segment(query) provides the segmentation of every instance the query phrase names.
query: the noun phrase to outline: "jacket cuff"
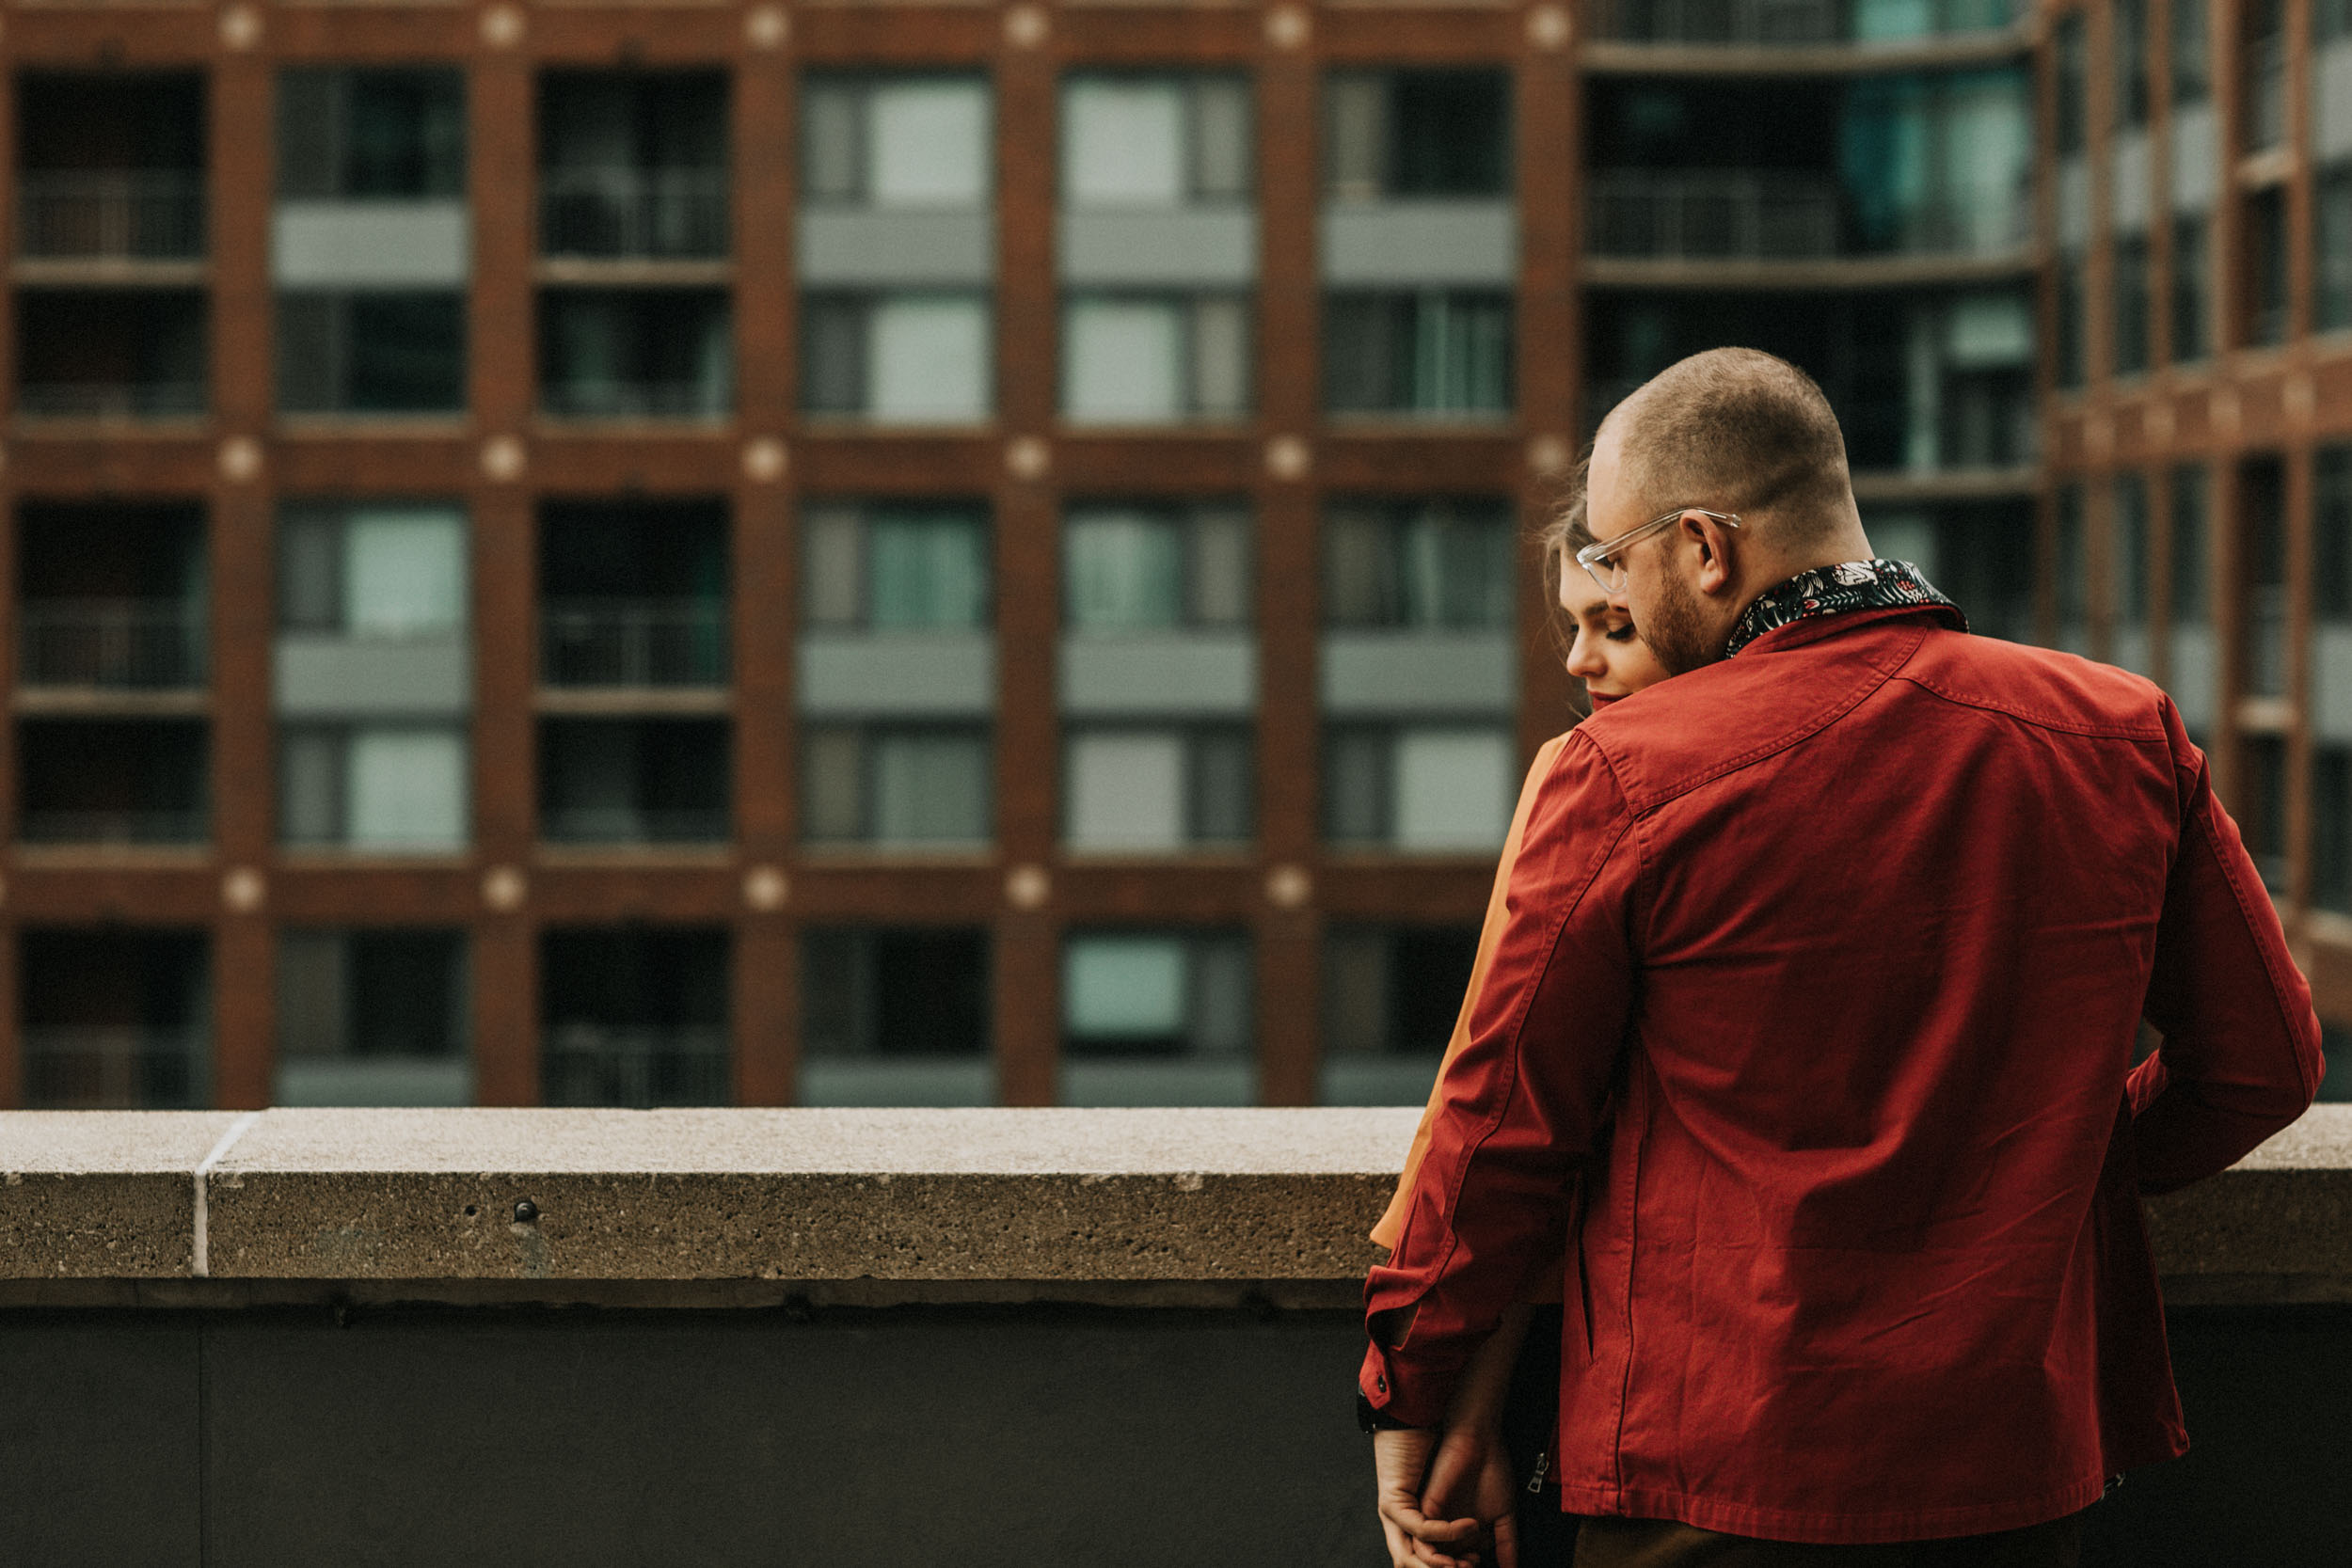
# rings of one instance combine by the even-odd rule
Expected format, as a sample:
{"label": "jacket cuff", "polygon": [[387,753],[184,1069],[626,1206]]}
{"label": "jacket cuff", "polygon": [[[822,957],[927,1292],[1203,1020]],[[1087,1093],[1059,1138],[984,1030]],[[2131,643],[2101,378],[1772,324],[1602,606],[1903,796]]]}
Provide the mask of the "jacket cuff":
{"label": "jacket cuff", "polygon": [[1398,1378],[1390,1353],[1375,1344],[1369,1347],[1359,1375],[1358,1392],[1359,1400],[1386,1428],[1441,1428],[1450,1397],[1440,1392],[1433,1399],[1428,1392]]}

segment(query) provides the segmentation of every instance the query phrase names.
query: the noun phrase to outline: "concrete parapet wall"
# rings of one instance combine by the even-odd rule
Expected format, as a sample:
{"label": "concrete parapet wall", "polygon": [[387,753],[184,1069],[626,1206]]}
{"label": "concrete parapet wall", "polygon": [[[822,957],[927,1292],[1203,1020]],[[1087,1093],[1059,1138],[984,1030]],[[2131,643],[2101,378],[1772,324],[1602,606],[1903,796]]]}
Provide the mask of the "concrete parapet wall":
{"label": "concrete parapet wall", "polygon": [[[1212,1306],[1248,1291],[1299,1305],[1343,1306],[1376,1253],[1364,1235],[1389,1196],[1415,1121],[1414,1110],[283,1110],[262,1113],[8,1113],[0,1124],[0,1302],[120,1302],[130,1282],[188,1282],[179,1292],[144,1291],[140,1303],[297,1299],[304,1283],[352,1288],[383,1299],[605,1299],[631,1305],[739,1304],[812,1291],[852,1305],[1001,1300]],[[2170,1296],[2201,1304],[2352,1301],[2352,1107],[2323,1106],[2215,1180],[2151,1205],[2152,1227]]]}

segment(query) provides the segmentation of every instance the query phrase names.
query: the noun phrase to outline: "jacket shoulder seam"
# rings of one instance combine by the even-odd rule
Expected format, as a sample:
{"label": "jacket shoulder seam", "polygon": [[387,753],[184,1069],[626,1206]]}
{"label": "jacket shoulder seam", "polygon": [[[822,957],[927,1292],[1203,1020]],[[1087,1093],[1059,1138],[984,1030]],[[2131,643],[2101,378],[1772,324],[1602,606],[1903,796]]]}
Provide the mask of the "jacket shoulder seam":
{"label": "jacket shoulder seam", "polygon": [[2166,730],[2160,721],[2102,722],[2085,721],[2075,717],[2032,709],[2020,705],[1960,694],[1926,675],[1909,671],[1898,671],[1895,676],[1950,704],[1999,715],[2052,731],[2093,736],[2144,740],[2169,741]]}

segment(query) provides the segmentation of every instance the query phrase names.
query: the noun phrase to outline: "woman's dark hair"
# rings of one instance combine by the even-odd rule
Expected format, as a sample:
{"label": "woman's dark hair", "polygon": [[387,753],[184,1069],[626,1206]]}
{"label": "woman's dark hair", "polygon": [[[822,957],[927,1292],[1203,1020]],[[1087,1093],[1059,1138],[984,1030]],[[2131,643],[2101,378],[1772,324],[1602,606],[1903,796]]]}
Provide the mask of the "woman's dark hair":
{"label": "woman's dark hair", "polygon": [[1595,542],[1586,517],[1586,460],[1580,460],[1567,474],[1560,499],[1548,521],[1535,532],[1546,598],[1547,619],[1564,650],[1575,634],[1573,626],[1565,626],[1558,604],[1563,572],[1571,569],[1575,552]]}

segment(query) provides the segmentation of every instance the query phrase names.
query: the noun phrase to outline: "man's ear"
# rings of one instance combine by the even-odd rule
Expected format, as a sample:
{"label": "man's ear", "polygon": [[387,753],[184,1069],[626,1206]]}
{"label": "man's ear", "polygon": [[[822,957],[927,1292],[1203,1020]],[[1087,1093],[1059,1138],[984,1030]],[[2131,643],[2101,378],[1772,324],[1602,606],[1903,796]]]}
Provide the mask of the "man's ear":
{"label": "man's ear", "polygon": [[1682,530],[1692,537],[1698,550],[1699,572],[1697,585],[1701,593],[1711,596],[1720,595],[1728,591],[1735,574],[1732,553],[1738,546],[1732,531],[1705,513],[1690,512],[1683,515]]}

